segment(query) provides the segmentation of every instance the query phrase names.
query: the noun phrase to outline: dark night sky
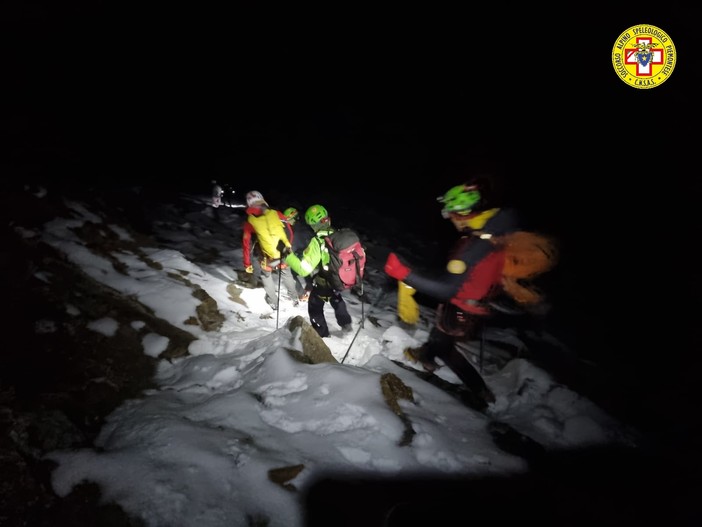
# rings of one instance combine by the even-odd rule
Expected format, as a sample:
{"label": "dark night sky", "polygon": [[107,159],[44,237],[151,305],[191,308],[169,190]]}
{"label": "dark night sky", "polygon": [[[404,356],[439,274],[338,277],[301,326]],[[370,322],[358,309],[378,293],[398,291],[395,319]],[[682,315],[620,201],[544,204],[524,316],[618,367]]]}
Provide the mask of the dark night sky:
{"label": "dark night sky", "polygon": [[[635,8],[551,8],[538,12],[526,4],[516,9],[502,3],[492,9],[409,11],[406,7],[380,12],[377,7],[258,12],[241,8],[185,7],[178,11],[105,3],[72,2],[61,6],[3,7],[3,47],[8,53],[6,84],[10,89],[1,129],[3,170],[16,182],[34,178],[59,186],[77,182],[106,185],[139,183],[156,187],[203,188],[214,178],[230,182],[240,191],[328,193],[343,187],[366,207],[393,207],[412,224],[437,221],[434,198],[475,170],[485,169],[504,175],[510,195],[532,218],[564,237],[570,267],[598,291],[581,309],[609,309],[612,320],[627,310],[635,315],[631,328],[661,317],[659,305],[677,313],[676,295],[696,290],[699,279],[675,280],[687,255],[685,241],[700,229],[694,206],[699,192],[700,59],[693,39],[698,18],[680,1],[650,9],[638,2]],[[675,42],[679,60],[669,81],[653,90],[635,90],[618,79],[611,64],[611,48],[622,30],[644,22],[666,30]],[[646,264],[632,261],[631,251],[650,251]]]}
{"label": "dark night sky", "polygon": [[14,96],[3,132],[14,155],[63,157],[68,165],[63,176],[99,172],[141,181],[158,179],[166,175],[181,183],[216,171],[232,179],[265,180],[280,184],[313,179],[321,185],[329,172],[344,172],[389,185],[406,183],[410,175],[440,189],[462,177],[462,169],[486,162],[506,166],[515,181],[529,180],[528,188],[547,183],[563,193],[593,168],[612,172],[611,184],[628,187],[643,176],[635,153],[650,141],[677,144],[690,132],[673,124],[689,111],[700,75],[693,69],[692,21],[673,2],[665,12],[644,18],[674,35],[680,58],[672,80],[654,90],[633,90],[617,79],[611,64],[611,47],[621,31],[641,21],[642,15],[623,15],[624,9],[592,10],[588,13],[500,7],[487,12],[396,11],[258,12],[235,9],[131,10],[101,2],[94,8],[86,3],[61,8],[16,9],[3,31],[10,54],[10,84]]}

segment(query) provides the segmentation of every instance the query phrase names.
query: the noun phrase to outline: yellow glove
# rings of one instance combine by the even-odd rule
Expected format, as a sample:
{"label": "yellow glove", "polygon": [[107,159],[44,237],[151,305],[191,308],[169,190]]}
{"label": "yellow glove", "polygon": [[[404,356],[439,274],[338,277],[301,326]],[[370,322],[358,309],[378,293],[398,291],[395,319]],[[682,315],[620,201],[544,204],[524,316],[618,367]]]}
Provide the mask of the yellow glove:
{"label": "yellow glove", "polygon": [[251,265],[250,265],[246,267],[245,270],[246,273],[251,274],[254,272],[253,266]]}
{"label": "yellow glove", "polygon": [[415,324],[419,319],[419,307],[413,296],[417,290],[398,280],[398,302],[397,309],[399,318],[404,322],[410,324]]}

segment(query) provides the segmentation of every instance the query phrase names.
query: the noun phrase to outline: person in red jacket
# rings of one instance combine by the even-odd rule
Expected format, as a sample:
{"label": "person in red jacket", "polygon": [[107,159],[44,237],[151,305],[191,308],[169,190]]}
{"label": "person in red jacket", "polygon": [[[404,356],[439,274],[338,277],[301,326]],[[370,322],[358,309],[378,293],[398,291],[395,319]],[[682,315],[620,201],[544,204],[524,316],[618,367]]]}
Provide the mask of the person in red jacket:
{"label": "person in red jacket", "polygon": [[492,313],[488,302],[500,293],[505,252],[490,242],[488,238],[517,230],[516,213],[511,209],[491,208],[481,192],[481,184],[456,185],[438,199],[443,205],[442,216],[450,220],[461,235],[451,252],[444,272],[438,277],[424,276],[400,261],[396,253],[389,253],[384,269],[387,274],[420,292],[441,302],[437,309],[437,318],[426,343],[418,348],[407,348],[404,355],[413,362],[420,362],[426,371],[434,372],[439,366],[435,361],[437,357],[455,373],[475,397],[475,404],[483,410],[495,397],[478,372],[456,346],[457,340],[472,340],[478,336],[486,318]]}
{"label": "person in red jacket", "polygon": [[[298,296],[296,291],[294,278],[288,265],[284,263],[282,259],[291,249],[291,244],[289,240],[292,235],[291,227],[284,222],[285,218],[282,212],[270,208],[259,191],[251,191],[246,194],[247,207],[246,211],[247,220],[243,227],[243,237],[242,241],[243,255],[243,261],[246,273],[253,274],[252,253],[260,258],[261,278],[266,295],[265,300],[274,311],[278,308],[278,300],[277,282],[273,277],[273,272],[277,270],[280,274],[279,278],[287,290],[288,294],[294,305],[298,305]],[[255,248],[252,242],[255,238]]]}

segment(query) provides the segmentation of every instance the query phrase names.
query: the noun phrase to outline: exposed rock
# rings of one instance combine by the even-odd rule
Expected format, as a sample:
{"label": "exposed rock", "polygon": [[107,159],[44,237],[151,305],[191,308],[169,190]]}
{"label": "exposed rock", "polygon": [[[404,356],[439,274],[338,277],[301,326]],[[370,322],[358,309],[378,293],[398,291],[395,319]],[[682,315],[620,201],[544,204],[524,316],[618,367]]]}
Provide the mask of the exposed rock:
{"label": "exposed rock", "polygon": [[296,316],[289,321],[287,327],[290,332],[294,333],[299,330],[300,332],[300,341],[302,345],[302,354],[306,356],[312,364],[327,363],[338,363],[338,362],[322,339],[306,319],[301,316]]}
{"label": "exposed rock", "polygon": [[413,393],[412,389],[405,384],[399,377],[391,373],[386,373],[381,376],[380,382],[384,400],[397,416],[404,414],[398,403],[398,399],[404,399],[414,403]]}
{"label": "exposed rock", "polygon": [[314,364],[311,358],[304,354],[304,352],[296,349],[286,347],[285,349],[290,355],[293,359],[301,363],[308,364]]}
{"label": "exposed rock", "polygon": [[229,295],[230,300],[244,306],[247,306],[246,302],[241,298],[242,289],[238,287],[235,283],[229,283],[226,288]]}
{"label": "exposed rock", "polygon": [[381,376],[380,381],[382,393],[385,401],[395,414],[398,416],[405,426],[405,430],[398,446],[406,446],[410,444],[415,433],[410,420],[403,411],[398,403],[398,399],[403,399],[414,402],[413,393],[410,387],[404,384],[400,378],[391,373],[386,373]]}
{"label": "exposed rock", "polygon": [[288,482],[295,478],[305,467],[302,463],[297,465],[289,466],[268,470],[268,479],[289,491],[295,491],[298,489],[293,485]]}
{"label": "exposed rock", "polygon": [[202,302],[197,306],[196,311],[201,327],[206,331],[218,331],[221,327],[224,321],[224,316],[219,312],[217,303],[206,291],[199,287],[197,287],[193,292],[193,296]]}

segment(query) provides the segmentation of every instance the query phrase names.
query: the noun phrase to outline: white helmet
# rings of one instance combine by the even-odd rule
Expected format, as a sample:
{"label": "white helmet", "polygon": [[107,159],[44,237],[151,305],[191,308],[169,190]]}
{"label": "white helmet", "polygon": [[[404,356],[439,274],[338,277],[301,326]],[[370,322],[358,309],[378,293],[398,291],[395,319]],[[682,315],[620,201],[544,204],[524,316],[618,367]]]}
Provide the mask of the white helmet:
{"label": "white helmet", "polygon": [[261,203],[266,204],[266,203],[261,193],[257,191],[249,191],[246,195],[246,201],[248,206],[250,207]]}

